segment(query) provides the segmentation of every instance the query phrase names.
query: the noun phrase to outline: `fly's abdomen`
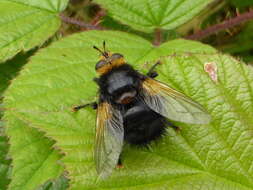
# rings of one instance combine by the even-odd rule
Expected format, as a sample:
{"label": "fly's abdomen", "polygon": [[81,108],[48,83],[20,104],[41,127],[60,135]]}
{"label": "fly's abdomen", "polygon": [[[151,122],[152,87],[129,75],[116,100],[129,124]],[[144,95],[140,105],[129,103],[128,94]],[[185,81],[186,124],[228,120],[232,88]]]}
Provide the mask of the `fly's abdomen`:
{"label": "fly's abdomen", "polygon": [[153,111],[148,107],[144,104],[139,102],[133,106],[123,113],[124,125],[124,138],[128,143],[138,145],[145,145],[158,138],[165,132],[165,118]]}

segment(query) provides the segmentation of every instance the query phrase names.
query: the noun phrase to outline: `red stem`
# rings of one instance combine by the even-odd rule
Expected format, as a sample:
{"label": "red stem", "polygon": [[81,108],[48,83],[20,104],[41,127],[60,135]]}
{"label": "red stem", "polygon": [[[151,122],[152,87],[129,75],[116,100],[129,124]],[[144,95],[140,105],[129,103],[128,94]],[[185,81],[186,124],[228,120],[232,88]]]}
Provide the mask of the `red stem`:
{"label": "red stem", "polygon": [[60,17],[63,22],[72,24],[80,26],[81,28],[85,28],[89,30],[102,30],[102,28],[98,26],[93,26],[95,25],[85,23],[81,21],[79,21],[75,19],[71,18],[61,14]]}
{"label": "red stem", "polygon": [[99,11],[95,17],[91,22],[92,25],[97,26],[101,20],[101,18],[105,16],[106,14],[107,13],[103,10]]}
{"label": "red stem", "polygon": [[157,28],[156,30],[155,28],[155,38],[153,44],[157,46],[159,46],[161,43],[162,38],[162,34],[161,29]]}
{"label": "red stem", "polygon": [[246,21],[253,19],[253,10],[252,10],[248,12],[237,16],[237,17],[227,20],[222,23],[217,24],[209,27],[203,30],[201,30],[191,35],[184,37],[187,39],[195,40],[199,40],[204,38],[208,36],[221,30],[227,29],[240,24]]}

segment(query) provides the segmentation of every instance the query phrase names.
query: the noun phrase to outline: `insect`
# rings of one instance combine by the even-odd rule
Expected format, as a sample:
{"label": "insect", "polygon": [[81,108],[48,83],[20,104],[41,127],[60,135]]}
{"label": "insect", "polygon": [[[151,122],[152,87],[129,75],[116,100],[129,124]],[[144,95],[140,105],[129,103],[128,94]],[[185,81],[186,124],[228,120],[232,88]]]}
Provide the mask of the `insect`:
{"label": "insect", "polygon": [[104,178],[110,175],[117,164],[121,164],[120,156],[124,142],[135,145],[146,145],[152,141],[160,137],[164,134],[166,125],[176,128],[168,119],[181,122],[196,124],[205,124],[210,122],[210,116],[203,107],[188,97],[181,93],[154,79],[158,75],[155,71],[155,67],[160,64],[159,62],[152,66],[148,73],[145,75],[138,72],[130,65],[126,63],[123,55],[106,51],[104,41],[103,46],[103,51],[95,46],[93,47],[101,53],[101,58],[97,63],[95,68],[100,78],[93,79],[99,87],[99,101],[74,107],[74,112],[89,105],[94,107],[97,111],[96,131],[94,157],[95,157],[96,169],[100,177]]}

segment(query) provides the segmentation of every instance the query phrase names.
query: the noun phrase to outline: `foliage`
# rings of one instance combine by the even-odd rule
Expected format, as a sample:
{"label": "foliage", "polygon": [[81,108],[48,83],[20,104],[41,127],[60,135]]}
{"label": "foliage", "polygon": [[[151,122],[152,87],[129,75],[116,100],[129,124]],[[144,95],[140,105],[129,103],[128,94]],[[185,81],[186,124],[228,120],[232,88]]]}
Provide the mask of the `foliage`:
{"label": "foliage", "polygon": [[157,1],[147,0],[141,0],[137,1],[131,0],[109,0],[105,1],[101,0],[95,0],[103,6],[107,8],[113,18],[133,27],[133,28],[147,32],[148,31],[152,31],[157,28],[170,29],[175,28],[189,20],[197,14],[209,3],[212,1],[210,0],[197,0],[193,1],[189,0],[181,1],[183,0],[176,0],[172,1],[168,0],[161,0]]}
{"label": "foliage", "polygon": [[251,6],[253,5],[253,2],[250,0],[246,0],[242,1],[238,0],[230,0],[231,3],[235,6],[240,8],[244,7]]}
{"label": "foliage", "polygon": [[[237,26],[229,29],[218,33],[209,37],[203,41],[209,44],[224,52],[229,53],[237,57],[241,57],[245,62],[249,63],[253,63],[253,55],[252,51],[253,47],[252,38],[252,21],[240,24]],[[207,27],[208,25],[212,25],[220,22],[225,19],[230,19],[239,15],[246,10],[251,10],[253,5],[253,1],[249,0],[250,1],[227,0],[228,3],[223,6],[219,7],[217,11],[214,12],[202,22],[202,27]],[[245,6],[248,5],[248,7]]]}
{"label": "foliage", "polygon": [[57,14],[65,8],[67,4],[67,0],[46,0],[48,1],[40,0],[1,0],[0,5],[0,11],[1,15],[0,20],[0,63],[5,61],[11,58],[16,54],[21,51],[26,51],[31,49],[41,44],[56,32],[60,25],[60,21]]}
{"label": "foliage", "polygon": [[[27,58],[33,53],[31,52],[30,52],[26,54],[19,54],[15,56],[15,58],[0,65],[0,96],[1,98],[4,91],[8,86],[11,81],[17,74],[17,73],[22,66],[27,62]],[[11,161],[10,159],[7,155],[9,147],[8,143],[7,142],[7,138],[4,131],[4,122],[0,120],[0,174],[1,178],[0,185],[0,189],[5,189],[10,181],[9,177],[11,168],[10,165]],[[0,100],[0,108],[2,107],[2,97]],[[2,117],[2,112],[0,109],[0,118]]]}
{"label": "foliage", "polygon": [[[0,189],[34,190],[97,189],[176,189],[215,189],[224,190],[231,189],[246,190],[253,189],[253,172],[252,168],[253,154],[252,138],[253,84],[253,69],[241,61],[220,52],[211,46],[196,42],[177,38],[183,33],[187,34],[190,30],[187,26],[181,34],[177,27],[183,27],[185,22],[194,23],[204,23],[204,19],[196,21],[210,5],[211,1],[196,0],[157,1],[143,0],[95,1],[108,11],[102,26],[113,30],[97,31],[93,30],[82,32],[59,39],[55,38],[71,31],[66,25],[61,26],[60,13],[66,8],[68,1],[52,0],[1,0],[0,5],[0,62],[0,94],[4,93],[3,105],[5,112],[0,127],[0,172],[1,178]],[[178,132],[167,127],[167,134],[161,139],[144,148],[125,146],[123,152],[124,169],[115,169],[112,176],[104,181],[98,181],[93,158],[93,148],[95,132],[95,111],[90,108],[84,109],[76,113],[71,112],[72,106],[94,101],[97,97],[97,85],[92,81],[96,75],[94,66],[98,59],[98,52],[93,50],[92,45],[100,47],[105,39],[108,50],[123,54],[128,62],[144,74],[158,59],[163,63],[157,70],[159,74],[158,79],[191,97],[205,107],[212,117],[212,122],[207,125],[193,125],[176,123],[182,129]],[[213,36],[206,40],[225,51],[235,53],[250,52],[252,46],[247,46],[246,41],[252,40],[252,34],[248,34],[252,27],[250,22],[235,39],[219,46],[216,43],[220,37],[212,41]],[[213,81],[203,67],[208,63],[217,65],[218,82]],[[209,13],[204,16],[206,25],[212,23],[218,17]],[[37,48],[35,55],[21,53],[16,55],[19,51],[26,51]],[[161,42],[160,46],[153,46],[152,40]],[[64,13],[69,15],[70,5]],[[240,48],[235,44],[240,44],[248,49]],[[165,33],[159,35],[158,29]],[[20,75],[13,79],[18,71]],[[4,131],[8,137],[3,136]],[[166,43],[163,39],[169,39]],[[71,6],[75,5],[73,0]]]}
{"label": "foliage", "polygon": [[61,176],[59,177],[54,180],[52,180],[48,181],[38,188],[35,190],[60,190],[67,189],[68,187],[68,180],[65,178],[67,177]]}
{"label": "foliage", "polygon": [[[6,188],[8,184],[10,181],[9,175],[10,173],[10,167],[9,167],[11,160],[6,157],[8,149],[7,140],[6,135],[5,137],[2,130],[0,132],[0,177],[1,175],[0,188],[1,190]],[[1,129],[3,126],[3,124],[0,120],[0,125]]]}

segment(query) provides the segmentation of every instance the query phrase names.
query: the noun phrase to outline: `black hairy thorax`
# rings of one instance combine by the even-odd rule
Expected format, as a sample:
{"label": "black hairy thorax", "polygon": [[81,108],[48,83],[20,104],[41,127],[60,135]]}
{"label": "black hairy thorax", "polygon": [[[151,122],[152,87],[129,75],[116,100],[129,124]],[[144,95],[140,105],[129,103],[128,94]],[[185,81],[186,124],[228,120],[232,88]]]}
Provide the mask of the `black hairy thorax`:
{"label": "black hairy thorax", "polygon": [[141,85],[141,75],[136,71],[129,65],[127,64],[122,65],[122,66],[114,68],[109,72],[103,75],[99,78],[98,84],[100,88],[100,92],[101,96],[100,98],[102,101],[106,101],[113,105],[114,105],[118,106],[122,104],[127,104],[131,101],[124,103],[123,99],[124,100],[128,96],[133,98],[137,96]]}
{"label": "black hairy thorax", "polygon": [[166,120],[164,117],[150,109],[139,97],[142,92],[142,82],[146,77],[135,70],[128,64],[125,64],[121,66],[113,69],[109,72],[101,76],[98,81],[98,84],[100,88],[100,101],[105,101],[109,103],[118,109],[121,113],[123,118],[124,132],[124,140],[129,143],[135,145],[146,145],[152,141],[160,137],[164,133],[166,124]]}

